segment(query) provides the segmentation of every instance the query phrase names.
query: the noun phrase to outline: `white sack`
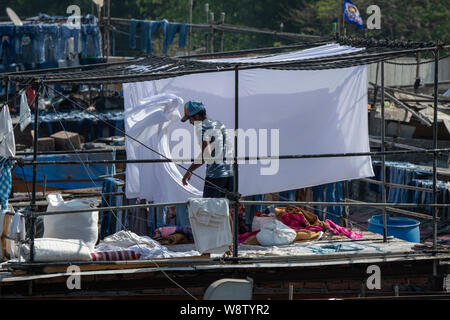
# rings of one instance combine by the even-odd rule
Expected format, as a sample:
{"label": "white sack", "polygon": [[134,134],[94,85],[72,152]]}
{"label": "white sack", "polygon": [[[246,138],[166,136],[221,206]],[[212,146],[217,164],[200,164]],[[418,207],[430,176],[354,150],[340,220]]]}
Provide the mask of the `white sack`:
{"label": "white sack", "polygon": [[285,225],[281,221],[275,220],[272,222],[264,224],[260,232],[256,233],[256,237],[259,243],[264,246],[270,246],[287,245],[293,242],[297,235],[297,233],[292,229]]}
{"label": "white sack", "polygon": [[[86,261],[91,260],[91,251],[87,245],[82,240],[76,239],[66,239],[44,238],[36,238],[34,241],[34,262],[45,262],[68,261]],[[30,250],[28,244],[25,244],[20,246],[25,259],[29,261]]]}
{"label": "white sack", "polygon": [[[79,239],[84,241],[91,251],[93,251],[98,238],[98,220],[99,216],[98,211],[91,211],[89,212],[48,215],[44,216],[44,232],[43,237],[46,238],[71,239]],[[48,195],[47,198],[48,203],[47,212],[56,211],[71,211],[73,210],[95,208],[98,204],[98,200],[94,199],[76,200],[64,201],[61,194],[52,193]]]}
{"label": "white sack", "polygon": [[265,224],[270,223],[271,223],[275,220],[275,216],[254,216],[252,223],[252,230],[253,232],[259,230],[261,230]]}

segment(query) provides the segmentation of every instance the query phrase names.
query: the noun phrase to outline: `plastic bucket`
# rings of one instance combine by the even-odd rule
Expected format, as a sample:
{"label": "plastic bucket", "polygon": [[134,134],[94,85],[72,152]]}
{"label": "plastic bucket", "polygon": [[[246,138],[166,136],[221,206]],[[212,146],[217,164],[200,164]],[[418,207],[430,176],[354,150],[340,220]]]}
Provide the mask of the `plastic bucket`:
{"label": "plastic bucket", "polygon": [[[420,233],[419,228],[420,222],[416,220],[407,218],[397,217],[393,217],[387,216],[387,236],[393,236],[400,239],[411,242],[420,243]],[[383,215],[375,215],[369,219],[368,231],[380,234],[383,234]]]}

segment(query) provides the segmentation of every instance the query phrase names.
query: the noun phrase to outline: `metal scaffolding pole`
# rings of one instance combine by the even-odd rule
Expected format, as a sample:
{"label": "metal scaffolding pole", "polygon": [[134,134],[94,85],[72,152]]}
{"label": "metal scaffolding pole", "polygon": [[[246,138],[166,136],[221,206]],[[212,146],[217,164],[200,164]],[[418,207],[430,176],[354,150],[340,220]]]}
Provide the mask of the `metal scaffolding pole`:
{"label": "metal scaffolding pole", "polygon": [[[237,194],[239,189],[238,182],[239,182],[238,177],[238,163],[237,159],[238,153],[238,137],[239,115],[239,68],[237,65],[235,68],[235,123],[234,150],[235,154],[234,161],[234,188],[233,193]],[[239,204],[235,202],[234,207],[233,232],[233,257],[238,257],[238,227],[239,223],[238,216]]]}
{"label": "metal scaffolding pole", "polygon": [[[381,141],[381,151],[385,153],[385,104],[384,73],[384,61],[381,61]],[[385,155],[382,155],[382,202],[386,204],[386,174],[385,159]],[[387,240],[387,222],[386,209],[384,206],[382,210],[383,220],[383,241],[386,242]]]}
{"label": "metal scaffolding pole", "polygon": [[[33,159],[33,163],[32,186],[32,195],[30,207],[31,213],[37,212],[36,199],[36,195],[37,181],[36,177],[37,173],[37,164],[36,164],[38,148],[38,141],[39,129],[38,125],[39,111],[38,105],[39,97],[39,87],[36,86],[36,95],[34,103],[34,130]],[[34,246],[35,226],[36,218],[33,214],[27,218],[29,218],[30,242],[31,240],[30,247],[30,262],[34,262]]]}
{"label": "metal scaffolding pole", "polygon": [[[438,42],[434,54],[435,58],[434,83],[434,107],[433,130],[433,146],[437,147],[438,143],[438,87],[439,59],[439,53]],[[433,154],[433,204],[437,204],[437,154],[435,151]],[[438,209],[434,207],[433,212],[433,250],[437,251],[437,225]]]}

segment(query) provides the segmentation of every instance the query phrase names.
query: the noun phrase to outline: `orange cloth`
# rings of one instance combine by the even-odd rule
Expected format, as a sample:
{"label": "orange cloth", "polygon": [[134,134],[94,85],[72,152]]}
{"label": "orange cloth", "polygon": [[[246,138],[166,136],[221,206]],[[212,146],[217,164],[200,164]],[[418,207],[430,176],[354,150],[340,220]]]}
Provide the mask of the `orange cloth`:
{"label": "orange cloth", "polygon": [[188,239],[187,238],[184,234],[180,233],[174,233],[174,234],[167,236],[154,238],[154,240],[159,242],[162,245],[168,245],[181,244],[188,243]]}
{"label": "orange cloth", "polygon": [[310,225],[314,225],[321,226],[324,230],[328,230],[328,226],[318,218],[318,216],[307,210],[303,209],[299,207],[291,206],[287,206],[289,207],[281,207],[275,208],[275,214],[277,219],[281,221],[281,217],[282,217],[284,213],[302,214],[304,217],[306,221],[306,223],[305,227]]}

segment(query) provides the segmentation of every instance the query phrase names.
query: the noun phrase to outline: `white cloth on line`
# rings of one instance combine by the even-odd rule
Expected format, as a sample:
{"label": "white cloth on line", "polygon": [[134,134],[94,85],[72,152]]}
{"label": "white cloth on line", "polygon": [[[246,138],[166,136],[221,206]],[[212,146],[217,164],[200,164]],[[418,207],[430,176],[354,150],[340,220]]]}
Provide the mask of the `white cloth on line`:
{"label": "white cloth on line", "polygon": [[11,221],[10,228],[10,237],[15,240],[10,242],[10,247],[11,255],[10,259],[19,258],[19,262],[21,258],[20,248],[21,246],[21,241],[25,240],[26,231],[25,228],[25,219],[21,212],[15,212],[15,213]]}
{"label": "white cloth on line", "polygon": [[15,141],[12,122],[8,106],[4,105],[0,107],[0,157],[7,158],[15,156]]}
{"label": "white cloth on line", "polygon": [[[170,152],[168,131],[172,124],[180,121],[181,117],[179,109],[183,107],[183,100],[174,94],[162,94],[141,99],[135,107],[125,111],[125,129],[127,134],[148,146],[168,158],[173,158]],[[141,198],[151,201],[155,199],[159,202],[178,201],[185,201],[190,197],[201,197],[203,193],[191,185],[184,187],[181,182],[183,175],[178,169],[175,163],[167,162],[163,163],[131,163],[127,164],[126,194],[128,198]],[[164,158],[131,139],[127,138],[126,143],[127,153],[131,152],[126,158],[145,159],[159,159]]]}
{"label": "white cloth on line", "polygon": [[232,236],[229,215],[229,203],[227,198],[194,198],[189,200],[188,206],[189,218],[192,230],[194,240],[197,250],[201,253],[223,253],[229,250],[229,248],[232,244]]}
{"label": "white cloth on line", "polygon": [[25,90],[21,90],[23,91],[20,94],[20,114],[19,112],[20,118],[20,130],[23,132],[27,126],[31,123],[31,114],[30,109],[28,103],[27,96]]}
{"label": "white cloth on line", "polygon": [[[269,143],[266,154],[261,146],[257,146],[259,156],[269,155],[278,147],[271,143],[270,130],[279,130],[279,155],[369,152],[367,101],[367,84],[366,65],[328,70],[287,70],[255,69],[239,71],[239,127],[246,131],[254,129],[267,129],[266,137]],[[256,164],[239,164],[239,192],[244,196],[290,190],[346,180],[374,176],[370,156],[353,157],[312,158],[279,160],[277,172],[276,162],[272,162],[275,175],[262,175],[262,170],[271,171],[270,163],[261,161]],[[124,92],[126,116],[139,108],[143,99],[166,93],[176,95],[186,101],[193,99],[202,101],[205,105],[208,116],[225,124],[228,129],[234,129],[234,71],[213,73],[195,74],[153,81],[124,84]],[[186,201],[191,195],[177,181],[185,172],[180,173],[176,167],[172,170],[151,169],[156,164],[127,164],[126,196],[130,198],[140,197],[157,202]],[[315,58],[355,52],[363,49],[333,44],[284,54],[253,58],[240,58],[234,61],[271,62]],[[139,159],[156,158],[154,154],[126,138],[127,159]],[[174,121],[164,128],[169,151],[178,142],[168,139],[178,130],[183,129],[193,132],[193,128],[186,122]],[[142,140],[150,147],[156,149],[161,145],[160,139]],[[203,190],[203,182],[193,177],[190,182],[198,190]],[[194,172],[204,177],[205,165]],[[248,142],[244,156],[250,156]],[[183,106],[179,105],[179,112],[183,113]],[[154,185],[156,190],[150,190],[149,185]]]}
{"label": "white cloth on line", "polygon": [[3,249],[2,242],[3,244],[2,237],[3,235],[4,221],[6,214],[7,210],[1,210],[0,213],[0,261],[3,261]]}

